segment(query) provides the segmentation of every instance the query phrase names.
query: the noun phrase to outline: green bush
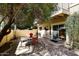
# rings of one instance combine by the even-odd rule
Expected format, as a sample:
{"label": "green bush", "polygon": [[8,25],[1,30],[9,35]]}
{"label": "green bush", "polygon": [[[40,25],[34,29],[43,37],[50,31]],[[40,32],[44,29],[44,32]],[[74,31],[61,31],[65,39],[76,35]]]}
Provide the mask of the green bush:
{"label": "green bush", "polygon": [[73,41],[73,43],[72,47],[75,48],[79,48],[79,13],[75,13],[71,15],[67,18],[67,19],[65,23],[66,31],[68,34],[70,41]]}

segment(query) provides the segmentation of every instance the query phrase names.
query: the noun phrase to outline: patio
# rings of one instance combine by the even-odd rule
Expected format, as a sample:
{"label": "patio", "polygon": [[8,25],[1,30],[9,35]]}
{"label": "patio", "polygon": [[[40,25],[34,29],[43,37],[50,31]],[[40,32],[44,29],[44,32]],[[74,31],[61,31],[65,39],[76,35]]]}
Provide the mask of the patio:
{"label": "patio", "polygon": [[[28,37],[20,37],[19,39],[18,37],[18,42],[19,43],[15,42],[18,43],[12,46],[11,45],[11,49],[10,47],[9,49],[5,51],[1,54],[0,55],[1,55],[5,56],[3,55],[11,56],[77,56],[77,55],[73,49],[71,49],[71,50],[64,47],[64,43],[62,42],[53,42],[46,38],[41,38],[37,40],[39,41],[38,44],[34,45],[30,45],[26,46],[25,44],[27,43]],[[24,41],[24,42],[23,43],[23,41]],[[16,45],[16,46],[15,47],[15,45]]]}
{"label": "patio", "polygon": [[[19,56],[77,56],[77,54],[75,54],[74,50],[72,49],[70,50],[64,47],[64,43],[63,42],[57,42],[57,43],[50,41],[49,39],[46,38],[40,38],[40,39],[38,39],[39,40],[39,43],[33,46],[33,45],[31,45],[29,47],[24,47],[24,48],[22,48],[22,50],[18,50],[18,48],[21,48],[19,46],[16,51],[18,51],[17,54],[19,54]],[[22,45],[19,43],[18,46]],[[31,48],[29,49],[29,48]],[[23,38],[22,38],[23,39]],[[20,44],[20,45],[19,44]],[[24,49],[25,48],[25,49]],[[18,52],[19,52],[19,53]]]}

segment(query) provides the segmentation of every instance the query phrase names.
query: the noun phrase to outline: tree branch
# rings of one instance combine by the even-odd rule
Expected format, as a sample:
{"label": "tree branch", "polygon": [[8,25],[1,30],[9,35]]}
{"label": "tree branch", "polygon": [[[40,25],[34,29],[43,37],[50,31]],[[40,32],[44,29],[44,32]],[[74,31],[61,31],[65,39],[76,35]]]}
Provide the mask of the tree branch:
{"label": "tree branch", "polygon": [[4,16],[2,20],[0,22],[1,25],[2,21],[4,21],[4,20],[7,16],[8,15]]}

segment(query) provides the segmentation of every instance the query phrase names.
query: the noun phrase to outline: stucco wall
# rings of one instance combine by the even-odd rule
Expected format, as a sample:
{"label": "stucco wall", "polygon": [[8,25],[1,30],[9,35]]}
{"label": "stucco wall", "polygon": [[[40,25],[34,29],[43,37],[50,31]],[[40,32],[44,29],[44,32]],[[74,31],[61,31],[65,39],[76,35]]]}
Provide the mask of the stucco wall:
{"label": "stucco wall", "polygon": [[31,30],[16,30],[15,32],[17,37],[21,36],[25,36],[29,37],[29,33],[33,33],[35,35],[37,31],[38,30],[35,29]]}
{"label": "stucco wall", "polygon": [[70,14],[73,14],[75,12],[79,12],[79,3],[72,3],[74,4],[70,4]]}

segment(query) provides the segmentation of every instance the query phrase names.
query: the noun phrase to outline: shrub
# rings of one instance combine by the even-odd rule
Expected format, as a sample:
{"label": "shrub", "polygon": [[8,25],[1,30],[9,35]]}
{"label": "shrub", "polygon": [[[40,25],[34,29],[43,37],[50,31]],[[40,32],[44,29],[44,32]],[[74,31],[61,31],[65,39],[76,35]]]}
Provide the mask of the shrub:
{"label": "shrub", "polygon": [[67,19],[65,23],[66,31],[68,34],[70,41],[73,41],[72,47],[75,48],[79,48],[79,13],[75,13],[71,15],[67,18]]}

